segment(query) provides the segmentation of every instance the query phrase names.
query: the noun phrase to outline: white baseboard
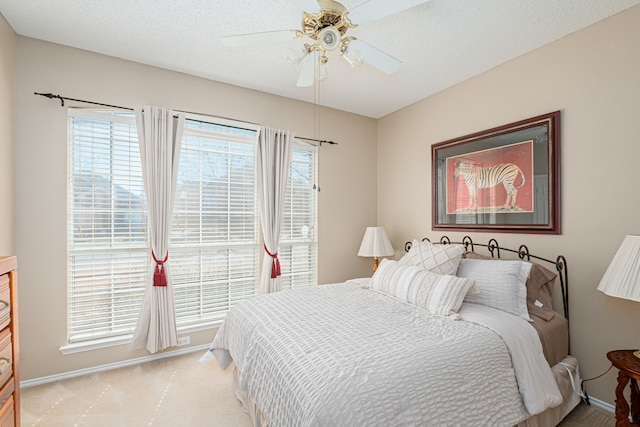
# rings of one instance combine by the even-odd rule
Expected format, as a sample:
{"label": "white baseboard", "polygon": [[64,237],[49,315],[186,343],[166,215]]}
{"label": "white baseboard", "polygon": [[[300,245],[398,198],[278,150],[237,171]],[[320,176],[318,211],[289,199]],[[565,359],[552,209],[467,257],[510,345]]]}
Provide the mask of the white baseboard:
{"label": "white baseboard", "polygon": [[28,380],[20,381],[20,388],[26,388],[86,375],[110,370],[139,364],[156,360],[187,354],[198,351],[206,351],[209,347],[208,343],[203,345],[195,346],[167,352],[155,355],[151,355],[127,360],[73,371]]}

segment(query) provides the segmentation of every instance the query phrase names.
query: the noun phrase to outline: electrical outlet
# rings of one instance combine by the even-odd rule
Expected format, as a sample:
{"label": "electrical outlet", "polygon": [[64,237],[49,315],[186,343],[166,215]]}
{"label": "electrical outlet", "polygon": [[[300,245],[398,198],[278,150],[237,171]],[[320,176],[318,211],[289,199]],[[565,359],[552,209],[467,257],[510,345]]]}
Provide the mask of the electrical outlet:
{"label": "electrical outlet", "polygon": [[178,339],[178,345],[181,346],[190,344],[190,336],[183,336]]}

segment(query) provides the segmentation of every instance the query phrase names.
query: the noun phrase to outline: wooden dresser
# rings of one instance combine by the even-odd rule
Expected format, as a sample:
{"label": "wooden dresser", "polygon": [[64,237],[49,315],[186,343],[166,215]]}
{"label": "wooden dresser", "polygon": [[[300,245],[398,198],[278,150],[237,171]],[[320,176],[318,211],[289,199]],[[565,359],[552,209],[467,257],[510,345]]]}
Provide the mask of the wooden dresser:
{"label": "wooden dresser", "polygon": [[16,257],[0,257],[0,427],[20,426],[19,371],[18,367],[19,363],[17,297],[17,266]]}

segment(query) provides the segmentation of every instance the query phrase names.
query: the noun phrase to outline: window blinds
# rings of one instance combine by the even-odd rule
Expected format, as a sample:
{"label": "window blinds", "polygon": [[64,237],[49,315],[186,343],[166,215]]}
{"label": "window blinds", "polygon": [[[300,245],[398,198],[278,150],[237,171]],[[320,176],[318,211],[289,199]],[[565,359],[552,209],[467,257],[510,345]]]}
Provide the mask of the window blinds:
{"label": "window blinds", "polygon": [[302,287],[317,283],[317,193],[315,184],[317,180],[316,172],[317,168],[317,147],[296,141],[293,145],[286,198],[279,245],[279,257],[282,268],[282,274],[281,278],[283,289]]}
{"label": "window blinds", "polygon": [[[69,108],[68,190],[68,343],[132,334],[136,325],[148,276],[149,260],[146,203],[134,113]],[[209,123],[200,116],[188,115],[183,136],[169,251],[178,328],[213,324],[222,320],[232,306],[255,294],[257,286],[262,249],[257,202],[256,155],[256,131],[234,128],[225,122]],[[293,149],[279,251],[283,274],[283,287],[290,288],[316,284],[317,242],[317,193],[313,188],[316,178],[316,148],[296,141]]]}
{"label": "window blinds", "polygon": [[255,294],[258,278],[258,235],[256,173],[256,132],[242,130],[195,121],[186,120],[178,176],[170,250],[178,326],[183,326],[222,320],[232,306]]}
{"label": "window blinds", "polygon": [[130,333],[134,326],[139,312],[148,269],[148,242],[146,204],[134,115],[69,109],[68,192],[68,336],[69,342],[79,341]]}

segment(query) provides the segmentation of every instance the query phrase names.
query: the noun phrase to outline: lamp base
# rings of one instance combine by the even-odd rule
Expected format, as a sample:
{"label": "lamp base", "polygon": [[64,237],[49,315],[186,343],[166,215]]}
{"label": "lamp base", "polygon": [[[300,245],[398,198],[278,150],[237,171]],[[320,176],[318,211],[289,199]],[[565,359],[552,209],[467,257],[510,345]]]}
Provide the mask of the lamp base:
{"label": "lamp base", "polygon": [[374,257],[373,264],[373,272],[375,273],[376,269],[377,270],[379,263],[379,259],[376,257]]}

